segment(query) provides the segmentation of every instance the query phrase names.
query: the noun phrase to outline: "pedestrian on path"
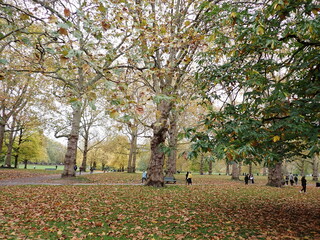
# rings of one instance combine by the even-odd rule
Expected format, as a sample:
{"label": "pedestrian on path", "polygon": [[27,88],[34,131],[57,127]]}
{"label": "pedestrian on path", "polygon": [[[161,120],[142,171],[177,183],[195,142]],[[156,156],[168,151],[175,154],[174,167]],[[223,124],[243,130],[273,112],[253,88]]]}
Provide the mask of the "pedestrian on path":
{"label": "pedestrian on path", "polygon": [[307,180],[306,179],[304,175],[301,179],[302,190],[301,188],[300,193],[302,192],[306,193]]}
{"label": "pedestrian on path", "polygon": [[192,185],[192,174],[190,171],[187,177],[187,181],[188,185]]}

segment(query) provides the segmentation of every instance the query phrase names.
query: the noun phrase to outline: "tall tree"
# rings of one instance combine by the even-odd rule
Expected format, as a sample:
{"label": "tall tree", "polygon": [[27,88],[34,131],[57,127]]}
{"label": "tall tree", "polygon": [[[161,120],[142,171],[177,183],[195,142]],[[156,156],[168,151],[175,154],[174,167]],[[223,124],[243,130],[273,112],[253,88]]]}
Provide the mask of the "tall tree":
{"label": "tall tree", "polygon": [[170,114],[174,104],[179,98],[179,94],[183,91],[183,87],[186,81],[186,75],[190,70],[191,63],[193,62],[195,54],[203,42],[203,36],[207,30],[201,19],[205,11],[202,5],[202,1],[184,1],[178,0],[170,1],[160,1],[137,1],[129,6],[129,11],[132,17],[135,29],[135,34],[139,36],[138,40],[135,45],[133,54],[128,59],[130,65],[141,71],[140,78],[149,89],[152,94],[155,105],[155,119],[152,125],[153,135],[151,139],[151,156],[148,171],[148,178],[146,185],[159,187],[164,186],[163,175],[164,160],[165,154],[164,152]]}

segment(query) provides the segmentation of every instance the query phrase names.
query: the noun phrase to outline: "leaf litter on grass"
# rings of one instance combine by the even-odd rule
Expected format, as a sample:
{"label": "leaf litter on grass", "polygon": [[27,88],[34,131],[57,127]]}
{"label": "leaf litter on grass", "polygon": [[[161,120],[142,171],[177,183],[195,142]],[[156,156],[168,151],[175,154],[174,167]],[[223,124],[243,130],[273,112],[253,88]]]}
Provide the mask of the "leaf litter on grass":
{"label": "leaf litter on grass", "polygon": [[1,187],[0,205],[0,239],[135,239],[316,239],[320,239],[320,210],[319,205],[320,193],[317,188],[308,188],[308,194],[299,194],[297,187],[279,189],[258,185],[247,186],[229,181],[220,179],[221,184],[201,185],[188,186],[184,185],[171,185],[164,188],[156,188],[141,186],[105,186],[101,185],[91,186],[21,186]]}

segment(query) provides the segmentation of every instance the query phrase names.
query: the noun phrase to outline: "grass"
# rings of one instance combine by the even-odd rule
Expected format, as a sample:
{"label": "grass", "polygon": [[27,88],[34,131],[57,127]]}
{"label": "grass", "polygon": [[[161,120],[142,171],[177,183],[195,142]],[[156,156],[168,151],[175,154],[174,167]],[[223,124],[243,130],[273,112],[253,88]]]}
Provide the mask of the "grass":
{"label": "grass", "polygon": [[[171,184],[163,188],[155,188],[138,185],[93,185],[77,186],[73,185],[59,186],[1,186],[0,204],[0,239],[158,239],[320,239],[320,208],[319,204],[320,194],[319,188],[308,186],[307,194],[299,194],[300,186],[289,186],[279,189],[265,186],[266,177],[256,177],[257,184],[245,186],[243,182],[229,181],[230,177],[222,176],[194,175],[194,185],[188,187],[184,183],[184,174],[176,176],[181,184]],[[141,179],[141,174],[110,173],[82,175],[80,179],[98,183],[139,183]]]}

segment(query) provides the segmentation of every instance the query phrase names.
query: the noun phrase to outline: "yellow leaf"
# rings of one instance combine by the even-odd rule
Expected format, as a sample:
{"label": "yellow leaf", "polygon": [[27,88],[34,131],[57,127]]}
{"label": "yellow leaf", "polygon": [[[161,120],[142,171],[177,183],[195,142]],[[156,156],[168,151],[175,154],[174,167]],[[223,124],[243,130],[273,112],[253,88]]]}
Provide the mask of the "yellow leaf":
{"label": "yellow leaf", "polygon": [[233,18],[236,18],[237,17],[237,13],[235,12],[233,12],[229,15]]}
{"label": "yellow leaf", "polygon": [[26,14],[21,14],[20,17],[21,20],[25,20],[29,19],[29,16]]}
{"label": "yellow leaf", "polygon": [[58,19],[57,18],[56,16],[52,15],[47,19],[49,19],[49,23],[56,23]]}
{"label": "yellow leaf", "polygon": [[280,140],[280,136],[277,136],[277,135],[273,137],[273,142],[276,142]]}
{"label": "yellow leaf", "polygon": [[265,29],[260,25],[258,26],[256,31],[257,35],[263,35],[265,31]]}
{"label": "yellow leaf", "polygon": [[99,11],[103,13],[107,12],[106,11],[106,8],[104,7],[102,3],[101,2],[98,8]]}
{"label": "yellow leaf", "polygon": [[191,23],[189,20],[184,23],[185,26],[189,26]]}

